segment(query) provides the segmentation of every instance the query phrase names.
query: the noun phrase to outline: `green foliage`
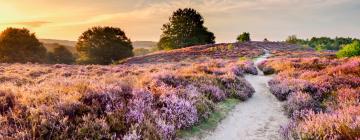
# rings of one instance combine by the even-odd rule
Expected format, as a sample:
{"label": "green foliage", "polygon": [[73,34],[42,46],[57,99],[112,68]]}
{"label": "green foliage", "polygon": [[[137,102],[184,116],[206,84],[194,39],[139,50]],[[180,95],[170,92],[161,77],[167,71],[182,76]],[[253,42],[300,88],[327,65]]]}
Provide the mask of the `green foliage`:
{"label": "green foliage", "polygon": [[14,63],[16,62],[21,63],[32,62],[36,62],[41,63],[45,61],[46,51],[45,47],[39,41],[36,37],[34,33],[29,33],[31,32],[27,29],[8,28],[2,32],[0,36],[0,62],[10,63]]}
{"label": "green foliage", "polygon": [[285,42],[291,44],[298,44],[299,40],[296,35],[291,35],[290,37],[289,35]]}
{"label": "green foliage", "polygon": [[228,46],[227,44],[227,50],[231,51],[235,49],[234,45],[233,44],[229,44]]}
{"label": "green foliage", "polygon": [[317,50],[317,51],[328,50],[337,50],[341,49],[342,46],[349,44],[358,39],[339,37],[337,37],[333,39],[328,37],[313,37],[310,39],[299,39],[295,36],[297,35],[290,35],[286,40],[287,43],[300,45],[304,46],[308,46]]}
{"label": "green foliage", "polygon": [[49,63],[58,64],[73,64],[75,61],[75,59],[73,55],[66,47],[62,45],[56,44],[57,46],[55,47],[53,52],[49,52],[48,55]]}
{"label": "green foliage", "polygon": [[77,61],[81,64],[100,64],[104,65],[109,64],[122,59],[133,56],[133,51],[132,53],[133,48],[130,39],[126,37],[125,33],[119,28],[111,27],[94,27],[84,32],[79,38],[76,47],[79,57]]}
{"label": "green foliage", "polygon": [[336,55],[341,58],[342,57],[348,57],[359,56],[360,54],[360,43],[359,41],[355,41],[351,44],[349,44],[345,46],[339,51],[338,51]]}
{"label": "green foliage", "polygon": [[251,41],[250,37],[250,33],[246,32],[245,32],[241,34],[237,37],[237,41],[240,42],[246,42]]}
{"label": "green foliage", "polygon": [[179,9],[173,13],[173,15],[169,18],[169,22],[163,25],[162,30],[163,32],[161,36],[160,40],[157,47],[161,50],[167,50],[187,47],[189,46],[215,43],[215,37],[213,33],[208,31],[208,30],[204,25],[204,20],[202,16],[195,10],[190,8],[183,9]]}

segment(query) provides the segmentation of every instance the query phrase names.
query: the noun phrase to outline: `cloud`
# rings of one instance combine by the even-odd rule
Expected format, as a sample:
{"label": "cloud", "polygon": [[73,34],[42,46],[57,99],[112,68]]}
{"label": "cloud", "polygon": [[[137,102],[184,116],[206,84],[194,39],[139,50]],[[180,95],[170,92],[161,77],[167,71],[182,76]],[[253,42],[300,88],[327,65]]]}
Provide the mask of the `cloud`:
{"label": "cloud", "polygon": [[24,21],[22,22],[16,22],[10,23],[6,23],[6,25],[14,25],[30,27],[40,27],[46,24],[48,24],[52,22],[42,21]]}

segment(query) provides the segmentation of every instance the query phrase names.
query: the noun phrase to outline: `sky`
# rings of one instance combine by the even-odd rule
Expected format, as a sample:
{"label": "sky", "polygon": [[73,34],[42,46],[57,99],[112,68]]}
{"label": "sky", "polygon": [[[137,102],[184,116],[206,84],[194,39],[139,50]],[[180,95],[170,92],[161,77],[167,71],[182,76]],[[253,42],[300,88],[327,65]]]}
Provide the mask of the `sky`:
{"label": "sky", "polygon": [[250,32],[253,40],[262,40],[265,38],[272,41],[284,40],[288,36],[294,34],[301,38],[309,38],[313,36],[325,36],[334,37],[339,36],[360,38],[360,0],[0,0],[0,29],[1,31],[8,27],[24,27],[35,33],[38,38],[73,40],[77,40],[81,33],[93,26],[111,26],[118,27],[125,31],[126,35],[134,41],[158,41],[161,34],[161,28],[163,24],[167,22],[173,11],[179,8],[195,8],[204,18],[206,27],[215,34],[217,42],[234,42],[237,35],[243,32]]}

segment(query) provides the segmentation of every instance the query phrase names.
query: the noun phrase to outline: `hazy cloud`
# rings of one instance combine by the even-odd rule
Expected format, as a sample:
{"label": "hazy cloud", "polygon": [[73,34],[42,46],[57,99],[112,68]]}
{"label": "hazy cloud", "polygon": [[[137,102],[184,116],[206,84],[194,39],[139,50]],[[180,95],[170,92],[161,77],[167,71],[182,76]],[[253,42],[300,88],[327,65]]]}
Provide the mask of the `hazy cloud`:
{"label": "hazy cloud", "polygon": [[[161,33],[161,25],[167,22],[173,11],[179,8],[193,8],[200,12],[205,19],[205,23],[209,30],[215,33],[218,42],[225,42],[234,41],[235,36],[243,31],[251,32],[252,38],[256,40],[261,40],[266,37],[271,40],[280,40],[291,34],[296,34],[301,37],[322,36],[348,36],[360,38],[360,20],[357,15],[360,15],[360,0],[150,0],[79,0],[75,1],[67,0],[34,0],[39,4],[33,5],[25,2],[1,0],[0,15],[2,22],[12,23],[21,26],[25,26],[33,27],[34,32],[46,38],[54,38],[75,40],[81,33],[90,27],[95,26],[114,26],[122,28],[132,40],[158,40]],[[14,23],[13,21],[35,21],[33,22],[18,22]],[[5,28],[5,26],[0,26],[0,28]],[[12,13],[11,15],[4,13]],[[51,21],[51,23],[43,21]]]}
{"label": "hazy cloud", "polygon": [[19,22],[7,23],[4,24],[11,25],[15,25],[28,27],[32,27],[34,28],[43,26],[43,25],[51,23],[52,22],[42,21],[27,21],[23,22]]}

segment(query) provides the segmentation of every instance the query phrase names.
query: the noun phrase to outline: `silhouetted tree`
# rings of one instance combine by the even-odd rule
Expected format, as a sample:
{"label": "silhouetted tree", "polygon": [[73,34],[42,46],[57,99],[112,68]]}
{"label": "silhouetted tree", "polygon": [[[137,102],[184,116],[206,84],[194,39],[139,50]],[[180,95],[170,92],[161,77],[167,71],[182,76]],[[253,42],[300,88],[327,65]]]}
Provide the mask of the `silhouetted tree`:
{"label": "silhouetted tree", "polygon": [[194,45],[208,44],[215,43],[215,37],[213,33],[208,31],[208,30],[204,25],[204,20],[202,16],[195,10],[190,8],[186,8],[184,9],[179,9],[173,13],[173,15],[169,18],[169,22],[163,25],[162,29],[163,33],[162,32],[161,38],[158,44],[158,48],[162,50],[163,49],[174,49],[186,47]]}
{"label": "silhouetted tree", "polygon": [[41,63],[46,61],[46,50],[42,43],[39,42],[34,33],[29,33],[31,32],[27,29],[23,28],[24,29],[12,28],[8,28],[2,32],[0,36],[0,62],[12,63],[17,62],[21,63],[32,62],[36,62]]}
{"label": "silhouetted tree", "polygon": [[245,32],[241,34],[237,37],[237,41],[240,42],[246,42],[251,41],[250,37],[250,33],[246,32]]}
{"label": "silhouetted tree", "polygon": [[75,61],[75,59],[72,53],[64,46],[57,44],[56,44],[57,46],[55,47],[53,52],[49,52],[48,55],[49,61],[50,63],[59,64],[73,64]]}
{"label": "silhouetted tree", "polygon": [[119,28],[109,27],[94,27],[84,32],[79,38],[76,47],[79,57],[77,61],[81,64],[110,64],[116,61],[129,57],[133,56],[133,51],[132,53],[133,48],[130,39],[126,37],[125,33]]}

